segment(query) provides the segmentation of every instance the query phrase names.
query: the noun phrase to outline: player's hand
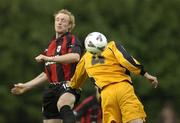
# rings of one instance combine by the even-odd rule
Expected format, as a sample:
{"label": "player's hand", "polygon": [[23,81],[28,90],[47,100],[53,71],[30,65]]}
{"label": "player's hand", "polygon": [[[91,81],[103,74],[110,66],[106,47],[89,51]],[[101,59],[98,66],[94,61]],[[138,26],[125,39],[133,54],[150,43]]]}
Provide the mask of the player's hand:
{"label": "player's hand", "polygon": [[39,62],[48,61],[52,61],[53,57],[49,57],[41,54],[36,57],[35,58],[36,61]]}
{"label": "player's hand", "polygon": [[14,84],[14,87],[11,89],[11,93],[14,94],[18,95],[22,94],[28,90],[30,89],[30,88],[26,86],[26,85],[22,83],[17,83],[19,84]]}
{"label": "player's hand", "polygon": [[44,59],[45,56],[41,54],[36,57],[35,58],[36,61],[39,62],[43,62],[45,58]]}
{"label": "player's hand", "polygon": [[158,83],[157,77],[151,75],[146,72],[144,75],[151,83],[154,87],[155,89],[157,87],[159,82]]}

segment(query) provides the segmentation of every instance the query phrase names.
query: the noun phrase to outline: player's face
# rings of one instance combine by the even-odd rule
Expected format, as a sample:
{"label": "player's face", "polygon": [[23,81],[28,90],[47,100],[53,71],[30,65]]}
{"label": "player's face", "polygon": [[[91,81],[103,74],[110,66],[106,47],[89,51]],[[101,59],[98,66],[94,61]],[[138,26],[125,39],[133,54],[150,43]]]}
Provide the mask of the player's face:
{"label": "player's face", "polygon": [[66,14],[60,13],[56,15],[55,18],[55,31],[60,34],[62,34],[69,31],[70,26],[71,26],[69,22],[70,22],[70,19],[68,15]]}

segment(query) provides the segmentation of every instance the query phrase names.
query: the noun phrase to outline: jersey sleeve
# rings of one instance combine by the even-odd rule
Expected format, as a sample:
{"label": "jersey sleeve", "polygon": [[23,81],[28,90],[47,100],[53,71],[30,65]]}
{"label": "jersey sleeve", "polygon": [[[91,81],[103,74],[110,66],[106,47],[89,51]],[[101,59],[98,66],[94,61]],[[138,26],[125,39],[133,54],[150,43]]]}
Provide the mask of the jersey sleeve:
{"label": "jersey sleeve", "polygon": [[69,42],[72,42],[68,44],[68,53],[78,53],[81,57],[83,50],[82,46],[80,42],[76,36],[72,35],[71,37],[71,41]]}
{"label": "jersey sleeve", "polygon": [[128,53],[120,43],[114,42],[113,41],[112,50],[113,51],[116,58],[120,64],[131,72],[135,74],[139,74],[144,75],[145,73],[145,71],[143,65],[142,65],[134,58]]}
{"label": "jersey sleeve", "polygon": [[76,88],[76,89],[80,87],[84,84],[86,79],[87,79],[88,76],[86,72],[85,67],[84,57],[82,57],[78,64],[77,64],[75,72],[72,78],[71,77],[70,87],[72,88]]}

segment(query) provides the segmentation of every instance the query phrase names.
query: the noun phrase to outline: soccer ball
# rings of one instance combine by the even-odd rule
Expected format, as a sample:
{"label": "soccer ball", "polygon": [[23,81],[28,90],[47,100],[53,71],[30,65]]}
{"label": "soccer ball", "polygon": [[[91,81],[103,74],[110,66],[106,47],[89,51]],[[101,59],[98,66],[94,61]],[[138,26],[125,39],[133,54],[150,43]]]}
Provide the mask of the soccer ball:
{"label": "soccer ball", "polygon": [[85,47],[87,51],[93,54],[97,54],[102,52],[107,45],[107,40],[106,38],[102,33],[98,32],[93,32],[89,34],[88,34],[86,38],[85,37],[85,41],[84,44],[85,42]]}

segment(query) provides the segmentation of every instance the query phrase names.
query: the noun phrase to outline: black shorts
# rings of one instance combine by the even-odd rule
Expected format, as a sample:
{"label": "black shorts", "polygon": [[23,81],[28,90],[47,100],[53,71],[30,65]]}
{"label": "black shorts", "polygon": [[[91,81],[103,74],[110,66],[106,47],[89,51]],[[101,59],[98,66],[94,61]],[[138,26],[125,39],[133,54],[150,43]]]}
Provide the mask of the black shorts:
{"label": "black shorts", "polygon": [[63,87],[63,83],[59,83],[61,84],[48,84],[50,85],[46,88],[45,89],[43,94],[43,98],[42,111],[44,119],[61,119],[61,117],[57,107],[57,102],[60,96],[66,92],[72,93],[76,98],[76,102],[74,103],[77,103],[79,101],[80,97],[80,91],[73,89],[66,89]]}

